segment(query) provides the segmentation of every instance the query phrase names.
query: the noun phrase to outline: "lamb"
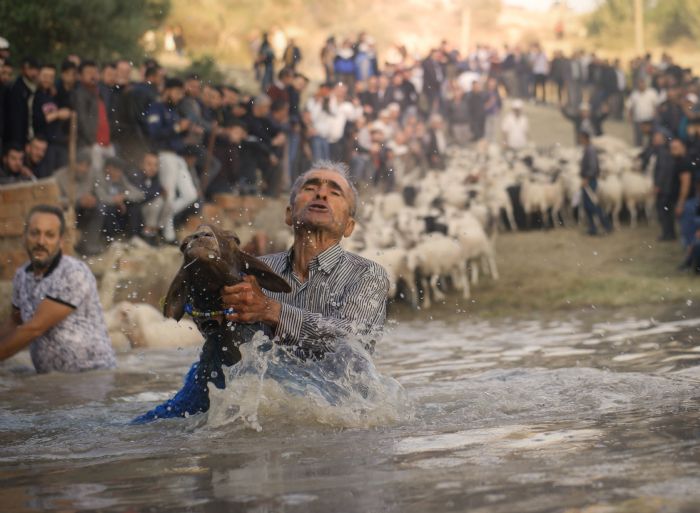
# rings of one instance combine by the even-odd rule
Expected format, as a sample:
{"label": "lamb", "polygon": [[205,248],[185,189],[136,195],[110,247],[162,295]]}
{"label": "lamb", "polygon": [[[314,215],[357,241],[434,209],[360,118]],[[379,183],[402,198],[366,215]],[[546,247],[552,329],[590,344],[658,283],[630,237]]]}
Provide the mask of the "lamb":
{"label": "lamb", "polygon": [[134,348],[164,349],[178,347],[200,347],[204,340],[194,323],[189,320],[183,320],[179,323],[172,319],[167,319],[154,307],[145,303],[132,303],[123,300],[105,313],[105,319],[114,347],[120,350],[126,350]]}
{"label": "lamb", "polygon": [[361,252],[360,255],[376,262],[383,266],[387,273],[390,285],[388,294],[389,298],[396,298],[398,285],[401,281],[405,284],[409,292],[411,301],[415,307],[417,304],[418,296],[415,287],[415,269],[410,266],[407,254],[405,250],[401,248],[382,249],[370,247]]}
{"label": "lamb", "polygon": [[637,207],[641,206],[644,210],[647,219],[650,219],[650,213],[652,212],[654,199],[654,188],[652,178],[640,173],[627,170],[621,174],[620,178],[623,194],[623,201],[630,213],[630,225],[633,229],[637,223]]}
{"label": "lamb", "polygon": [[471,265],[472,277],[472,284],[478,283],[478,278],[479,264],[480,260],[486,260],[486,267],[493,279],[497,280],[499,276],[494,253],[493,246],[486,233],[477,219],[472,216],[469,212],[454,212],[449,216],[448,227],[448,234],[456,238],[462,249],[462,255],[466,262]]}
{"label": "lamb", "polygon": [[611,216],[614,229],[619,227],[619,214],[621,210],[623,202],[623,186],[621,181],[616,174],[609,174],[598,181],[598,198],[603,212]]}
{"label": "lamb", "polygon": [[431,305],[431,294],[438,300],[444,300],[446,296],[438,289],[438,284],[441,277],[450,276],[454,278],[457,288],[461,288],[465,300],[470,297],[469,283],[466,272],[466,267],[461,245],[454,239],[438,233],[432,233],[427,235],[413,248],[408,253],[408,267],[418,270],[424,286],[423,306],[429,309]]}

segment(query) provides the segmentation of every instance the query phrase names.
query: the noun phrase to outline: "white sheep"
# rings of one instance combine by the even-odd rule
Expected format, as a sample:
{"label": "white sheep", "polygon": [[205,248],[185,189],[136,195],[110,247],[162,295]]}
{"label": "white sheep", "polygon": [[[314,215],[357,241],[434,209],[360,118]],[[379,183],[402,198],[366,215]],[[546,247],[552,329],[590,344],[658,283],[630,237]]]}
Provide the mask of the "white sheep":
{"label": "white sheep", "polygon": [[423,306],[427,308],[431,307],[431,294],[438,301],[445,299],[445,295],[439,290],[438,285],[441,278],[449,276],[454,279],[456,287],[462,290],[464,299],[470,298],[469,281],[467,277],[465,261],[461,245],[454,239],[438,233],[432,233],[427,235],[413,248],[408,251],[408,263],[409,267],[418,271],[423,281]]}
{"label": "white sheep", "polygon": [[630,226],[634,228],[637,223],[637,207],[643,207],[647,220],[651,220],[651,213],[653,209],[654,197],[654,187],[652,177],[630,170],[626,170],[621,174],[620,178],[623,194],[623,201],[630,213]]}

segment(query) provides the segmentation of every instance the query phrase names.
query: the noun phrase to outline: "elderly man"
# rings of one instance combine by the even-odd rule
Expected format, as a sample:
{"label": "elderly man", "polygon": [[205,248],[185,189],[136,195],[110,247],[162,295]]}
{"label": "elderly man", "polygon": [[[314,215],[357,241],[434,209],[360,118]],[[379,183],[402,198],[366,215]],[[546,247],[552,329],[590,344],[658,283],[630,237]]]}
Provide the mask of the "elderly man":
{"label": "elderly man", "polygon": [[0,330],[0,360],[5,360],[29,345],[33,364],[37,372],[42,373],[53,371],[75,372],[103,368],[114,368],[115,356],[106,328],[99,299],[95,278],[86,264],[72,257],[62,255],[61,248],[65,231],[65,222],[61,208],[45,205],[38,205],[31,209],[27,218],[24,235],[26,250],[31,261],[17,270],[13,280],[12,313]]}
{"label": "elderly man", "polygon": [[[386,272],[380,265],[342,249],[340,245],[341,238],[350,236],[354,228],[358,194],[347,177],[347,168],[342,164],[321,160],[294,182],[285,215],[285,222],[295,230],[292,249],[260,258],[291,284],[291,293],[274,293],[262,290],[252,276],[246,276],[243,283],[222,288],[223,304],[236,312],[226,318],[237,323],[262,323],[275,343],[290,347],[294,355],[302,360],[321,360],[327,352],[333,352],[338,341],[349,336],[359,339],[370,352],[383,329],[386,313],[386,303],[389,284]],[[188,374],[184,386],[174,398],[136,419],[136,423],[148,422],[158,418],[177,417],[207,411],[209,404],[207,388],[195,383],[196,363]]]}

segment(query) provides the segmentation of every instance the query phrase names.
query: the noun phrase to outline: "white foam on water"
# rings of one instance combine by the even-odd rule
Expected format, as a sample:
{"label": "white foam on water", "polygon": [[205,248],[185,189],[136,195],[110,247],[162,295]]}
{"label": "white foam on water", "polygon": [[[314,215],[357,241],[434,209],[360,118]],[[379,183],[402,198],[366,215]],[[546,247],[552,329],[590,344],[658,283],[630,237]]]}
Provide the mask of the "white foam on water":
{"label": "white foam on water", "polygon": [[302,424],[322,424],[335,427],[364,428],[388,425],[411,419],[414,412],[403,388],[395,379],[379,374],[370,356],[357,342],[337,341],[334,352],[327,353],[321,361],[302,361],[289,354],[285,348],[277,346],[264,350],[271,342],[259,332],[250,343],[241,346],[242,361],[228,371],[226,388],[222,391],[210,385],[210,406],[206,426],[214,428],[239,423],[257,431],[262,431],[266,422]]}

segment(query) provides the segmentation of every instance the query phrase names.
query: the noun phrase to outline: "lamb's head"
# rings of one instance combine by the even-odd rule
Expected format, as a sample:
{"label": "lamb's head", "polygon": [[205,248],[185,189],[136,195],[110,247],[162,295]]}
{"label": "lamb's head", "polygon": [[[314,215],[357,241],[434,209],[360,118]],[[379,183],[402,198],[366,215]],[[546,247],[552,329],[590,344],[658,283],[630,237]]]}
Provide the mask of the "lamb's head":
{"label": "lamb's head", "polygon": [[179,320],[184,314],[185,306],[189,300],[208,304],[198,305],[200,309],[215,309],[214,305],[220,304],[220,289],[224,286],[239,283],[245,274],[254,275],[261,287],[276,292],[289,292],[291,289],[288,283],[260,260],[240,250],[240,239],[233,232],[222,230],[212,225],[202,224],[194,232],[183,240],[180,248],[183,255],[183,264],[171,284],[164,302],[163,315]]}

